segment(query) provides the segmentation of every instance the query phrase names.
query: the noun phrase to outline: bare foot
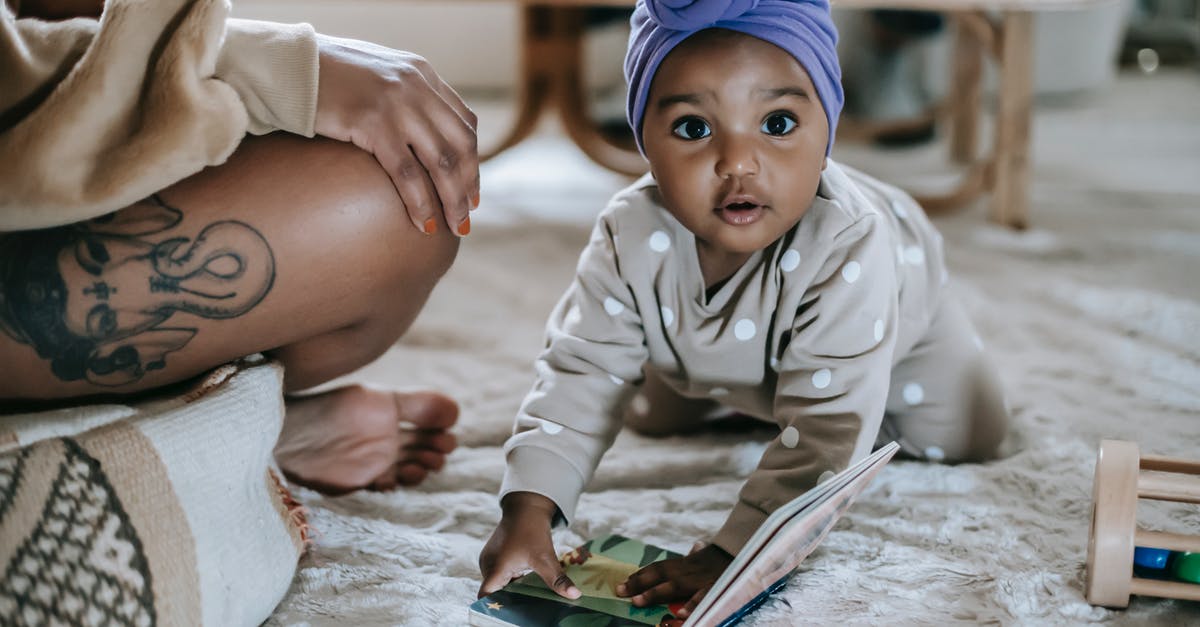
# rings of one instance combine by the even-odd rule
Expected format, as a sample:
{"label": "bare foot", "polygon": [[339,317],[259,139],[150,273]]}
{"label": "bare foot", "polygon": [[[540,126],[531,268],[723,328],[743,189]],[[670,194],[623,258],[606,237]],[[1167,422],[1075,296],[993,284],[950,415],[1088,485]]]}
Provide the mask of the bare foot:
{"label": "bare foot", "polygon": [[363,488],[385,490],[418,484],[431,472],[442,468],[447,454],[456,447],[455,437],[447,430],[458,420],[458,406],[452,399],[434,392],[399,393],[352,385],[316,395],[289,399],[283,429],[275,450],[276,460],[290,480],[328,494],[339,494]]}

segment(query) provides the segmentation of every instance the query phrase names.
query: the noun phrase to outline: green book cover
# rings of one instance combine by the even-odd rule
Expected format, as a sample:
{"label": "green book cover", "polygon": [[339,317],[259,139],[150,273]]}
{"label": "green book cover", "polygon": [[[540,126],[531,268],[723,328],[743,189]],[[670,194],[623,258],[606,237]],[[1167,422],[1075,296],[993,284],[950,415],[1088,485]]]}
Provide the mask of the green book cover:
{"label": "green book cover", "polygon": [[579,599],[569,600],[561,597],[545,586],[537,574],[531,573],[510,583],[503,589],[476,601],[471,607],[469,624],[477,626],[497,626],[501,625],[579,627],[638,627],[658,624],[671,613],[665,605],[637,608],[627,600],[616,596],[615,587],[635,571],[648,564],[681,555],[642,542],[617,535],[608,535],[591,540],[560,558],[565,571],[583,594]]}

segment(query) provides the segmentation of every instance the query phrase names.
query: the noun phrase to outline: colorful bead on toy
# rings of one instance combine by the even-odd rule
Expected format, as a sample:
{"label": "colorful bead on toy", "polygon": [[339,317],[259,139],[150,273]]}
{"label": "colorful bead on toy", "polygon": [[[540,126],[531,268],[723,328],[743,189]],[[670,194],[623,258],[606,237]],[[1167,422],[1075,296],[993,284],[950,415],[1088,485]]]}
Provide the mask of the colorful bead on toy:
{"label": "colorful bead on toy", "polygon": [[1172,574],[1177,579],[1193,583],[1200,583],[1200,553],[1190,552],[1183,552],[1175,555],[1172,566]]}
{"label": "colorful bead on toy", "polygon": [[1135,547],[1133,562],[1135,566],[1156,570],[1166,569],[1171,551],[1163,549],[1140,547]]}

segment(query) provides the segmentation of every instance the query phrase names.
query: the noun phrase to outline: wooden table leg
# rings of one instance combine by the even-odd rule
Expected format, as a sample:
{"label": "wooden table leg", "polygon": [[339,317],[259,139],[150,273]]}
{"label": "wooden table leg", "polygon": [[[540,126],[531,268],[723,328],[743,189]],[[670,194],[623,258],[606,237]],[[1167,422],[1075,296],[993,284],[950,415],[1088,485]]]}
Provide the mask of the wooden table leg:
{"label": "wooden table leg", "polygon": [[555,31],[559,38],[558,53],[556,60],[556,100],[565,132],[582,151],[595,162],[611,170],[624,174],[637,176],[649,171],[649,165],[636,150],[614,144],[602,131],[596,121],[591,117],[589,99],[583,73],[583,42],[585,31],[585,9],[579,8],[555,8],[557,27]]}
{"label": "wooden table leg", "polygon": [[640,175],[648,170],[648,165],[638,152],[611,143],[589,114],[589,102],[583,74],[583,42],[587,7],[528,4],[522,10],[522,61],[516,121],[503,140],[494,148],[484,154],[483,159],[489,159],[519,143],[533,132],[542,113],[553,105],[557,108],[566,133],[587,156],[600,165],[623,174]]}
{"label": "wooden table leg", "polygon": [[521,8],[521,76],[517,91],[517,118],[502,141],[482,156],[485,161],[524,141],[538,126],[538,121],[553,97],[559,72],[558,67],[562,49],[556,29],[556,16],[552,7],[532,5]]}
{"label": "wooden table leg", "polygon": [[1033,64],[1032,59],[1032,13],[1028,11],[1009,11],[1004,14],[1001,35],[997,118],[995,130],[995,178],[989,218],[994,222],[1020,229],[1027,227],[1029,204],[1029,146],[1032,127]]}
{"label": "wooden table leg", "polygon": [[519,143],[530,135],[553,93],[556,70],[554,63],[557,53],[552,25],[552,9],[544,6],[525,6],[522,10],[522,34],[521,67],[517,98],[517,118],[502,141],[482,155],[483,160],[489,159]]}
{"label": "wooden table leg", "polygon": [[981,105],[981,88],[983,68],[983,54],[984,44],[970,28],[968,15],[956,15],[956,36],[954,52],[954,65],[950,96],[951,133],[950,140],[950,155],[955,162],[963,164],[972,162],[976,157],[978,150],[978,130]]}

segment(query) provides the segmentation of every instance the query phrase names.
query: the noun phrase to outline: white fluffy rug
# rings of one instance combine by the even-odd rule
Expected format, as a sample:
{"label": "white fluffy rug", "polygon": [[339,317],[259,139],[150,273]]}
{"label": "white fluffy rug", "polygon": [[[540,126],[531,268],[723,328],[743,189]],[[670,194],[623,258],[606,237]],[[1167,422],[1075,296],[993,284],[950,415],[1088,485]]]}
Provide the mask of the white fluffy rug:
{"label": "white fluffy rug", "polygon": [[[1200,85],[1189,75],[1169,80],[1126,77],[1115,91],[1077,109],[1043,111],[1038,118],[1032,231],[1016,234],[984,224],[981,206],[938,220],[947,237],[952,281],[1001,367],[1014,417],[1015,455],[993,463],[952,467],[905,461],[891,463],[784,590],[746,620],[747,625],[908,624],[1200,624],[1200,603],[1137,597],[1127,611],[1090,607],[1082,593],[1092,476],[1097,443],[1102,437],[1136,440],[1144,451],[1200,459],[1200,113]],[[433,387],[454,395],[463,405],[459,448],[440,473],[415,490],[328,498],[301,490],[318,538],[270,625],[461,625],[479,584],[477,554],[499,516],[495,495],[504,466],[500,450],[516,407],[528,388],[544,317],[568,280],[593,215],[623,182],[587,164],[560,139],[545,135],[486,166],[483,208],[457,262],[408,336],[387,357],[351,378],[396,388]],[[718,527],[762,449],[764,436],[701,436],[653,441],[623,433],[579,506],[579,524],[554,536],[561,548],[602,533],[621,533],[680,551]],[[1138,519],[1146,526],[1200,536],[1200,506],[1143,506]],[[839,147],[842,159],[876,172],[920,159]],[[940,158],[935,148],[913,154]]]}

